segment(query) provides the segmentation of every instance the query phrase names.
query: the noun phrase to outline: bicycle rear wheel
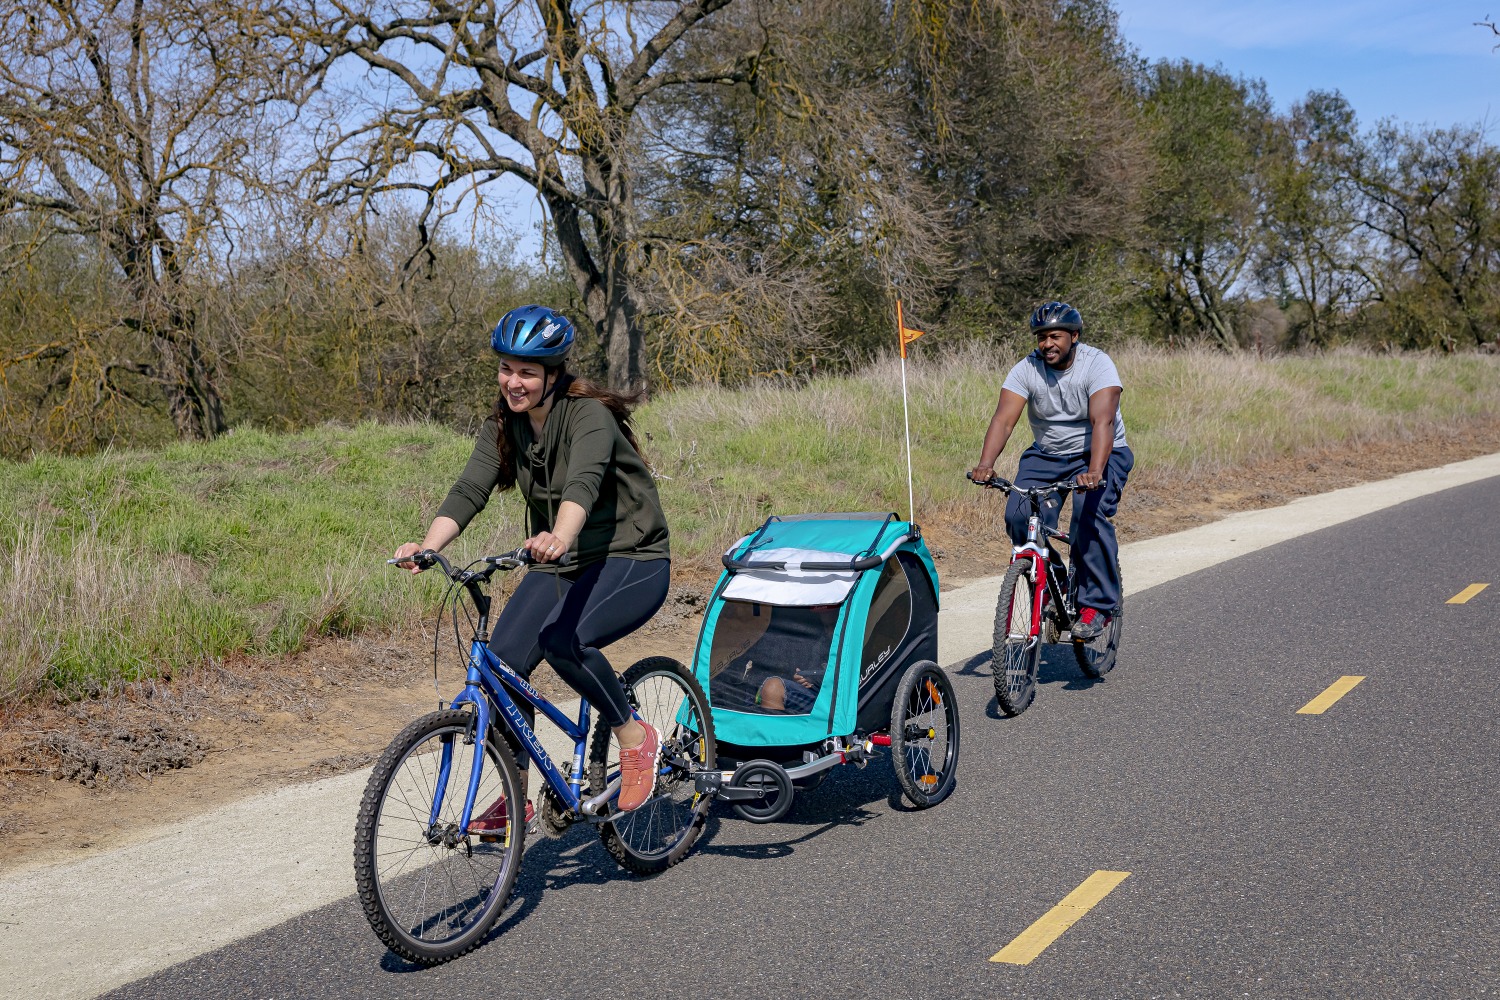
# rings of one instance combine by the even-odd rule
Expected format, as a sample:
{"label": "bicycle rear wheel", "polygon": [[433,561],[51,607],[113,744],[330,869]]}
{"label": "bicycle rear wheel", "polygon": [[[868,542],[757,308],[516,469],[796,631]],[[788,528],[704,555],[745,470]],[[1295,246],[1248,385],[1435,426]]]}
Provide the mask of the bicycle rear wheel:
{"label": "bicycle rear wheel", "polygon": [[1116,610],[1108,627],[1092,640],[1073,639],[1072,644],[1076,660],[1081,670],[1091,678],[1098,679],[1113,669],[1116,663],[1119,643],[1122,631],[1123,613],[1123,597],[1120,605]]}
{"label": "bicycle rear wheel", "polygon": [[459,825],[471,772],[476,763],[472,713],[446,709],[418,719],[395,738],[374,767],[357,814],[354,848],[358,894],[371,927],[393,952],[412,962],[431,966],[458,957],[480,944],[509,898],[519,869],[525,833],[524,807],[516,767],[509,751],[491,735],[482,742],[485,760],[473,811],[475,816],[503,799],[512,818],[504,834],[459,836]]}
{"label": "bicycle rear wheel", "polygon": [[1002,712],[1008,716],[1015,716],[1026,710],[1034,699],[1041,651],[1041,631],[1032,636],[1035,606],[1033,581],[1030,574],[1031,565],[1028,561],[1018,560],[1010,564],[1000,590],[994,626],[992,672],[997,702]]}
{"label": "bicycle rear wheel", "polygon": [[[631,666],[621,677],[630,701],[642,720],[654,726],[662,738],[661,766],[653,795],[639,808],[599,826],[602,844],[622,867],[639,874],[655,874],[682,860],[698,837],[712,805],[711,796],[696,792],[694,772],[716,767],[716,749],[708,701],[696,679],[683,665],[668,657],[648,657]],[[602,718],[597,722],[591,746],[589,772],[590,794],[599,794],[619,772],[619,746],[610,726]]]}

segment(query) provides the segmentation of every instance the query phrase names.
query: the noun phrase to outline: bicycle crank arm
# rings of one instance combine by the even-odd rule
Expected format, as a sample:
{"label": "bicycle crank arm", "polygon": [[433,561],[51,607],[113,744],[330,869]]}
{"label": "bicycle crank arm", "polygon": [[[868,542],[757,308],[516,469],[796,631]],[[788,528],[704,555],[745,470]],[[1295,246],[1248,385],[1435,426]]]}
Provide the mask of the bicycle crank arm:
{"label": "bicycle crank arm", "polygon": [[590,817],[598,816],[605,812],[608,804],[619,792],[621,785],[621,778],[616,776],[606,787],[602,792],[580,803],[579,811],[583,816]]}

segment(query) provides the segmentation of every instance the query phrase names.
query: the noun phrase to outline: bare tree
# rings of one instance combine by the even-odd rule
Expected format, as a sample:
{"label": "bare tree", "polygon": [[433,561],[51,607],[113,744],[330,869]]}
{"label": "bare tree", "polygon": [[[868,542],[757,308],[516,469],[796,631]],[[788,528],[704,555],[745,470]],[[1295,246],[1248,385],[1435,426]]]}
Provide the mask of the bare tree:
{"label": "bare tree", "polygon": [[[1472,23],[1477,27],[1488,28],[1494,36],[1500,37],[1500,25],[1498,25],[1492,20],[1487,15],[1485,20]],[[1492,51],[1500,50],[1500,42],[1497,42]]]}
{"label": "bare tree", "polygon": [[233,243],[243,193],[262,183],[270,142],[267,103],[284,85],[276,39],[251,5],[220,0],[50,0],[35,4],[6,3],[0,18],[0,209],[13,219],[0,270],[21,266],[37,248],[61,238],[92,240],[102,247],[116,270],[128,306],[113,324],[80,327],[74,335],[14,352],[0,364],[49,363],[58,366],[77,406],[129,399],[148,405],[162,397],[178,436],[193,439],[211,438],[226,427],[220,391],[189,292],[190,279],[212,251]]}
{"label": "bare tree", "polygon": [[954,238],[949,203],[922,174],[920,148],[905,120],[906,90],[891,68],[890,53],[897,45],[890,8],[877,0],[826,0],[790,5],[771,0],[745,0],[722,14],[692,49],[667,63],[668,70],[688,74],[759,46],[755,80],[735,86],[703,85],[679,87],[652,106],[642,129],[646,156],[637,177],[643,244],[649,249],[651,269],[643,283],[657,372],[666,378],[736,381],[750,376],[806,373],[822,359],[841,364],[892,344],[893,288],[922,316],[931,315],[935,287],[951,276]]}
{"label": "bare tree", "polygon": [[1329,345],[1341,324],[1372,300],[1377,291],[1372,265],[1386,255],[1384,246],[1374,247],[1356,212],[1356,193],[1347,181],[1348,164],[1359,139],[1354,111],[1340,93],[1314,91],[1292,107],[1288,116],[1273,123],[1274,139],[1261,167],[1266,179],[1266,196],[1260,223],[1257,281],[1263,291],[1275,297],[1291,315],[1287,317],[1294,344]]}
{"label": "bare tree", "polygon": [[559,254],[603,347],[610,385],[622,388],[642,385],[646,371],[640,275],[644,264],[632,162],[639,154],[639,119],[654,95],[685,84],[744,83],[754,75],[758,49],[743,51],[690,71],[668,69],[663,61],[733,0],[648,0],[641,2],[546,0],[395,0],[300,0],[298,31],[320,45],[330,64],[330,87],[338,86],[323,147],[324,197],[369,202],[377,195],[406,192],[423,200],[423,234],[464,201],[481,206],[489,183],[508,175],[531,187],[546,206]]}

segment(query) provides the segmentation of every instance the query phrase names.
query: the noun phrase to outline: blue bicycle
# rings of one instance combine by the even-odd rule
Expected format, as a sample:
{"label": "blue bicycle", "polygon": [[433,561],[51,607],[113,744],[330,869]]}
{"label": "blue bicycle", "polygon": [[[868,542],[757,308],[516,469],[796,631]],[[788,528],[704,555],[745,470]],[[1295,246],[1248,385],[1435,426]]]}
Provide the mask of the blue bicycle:
{"label": "blue bicycle", "polygon": [[[590,706],[584,701],[571,719],[488,649],[490,600],[484,589],[494,572],[515,570],[533,561],[524,548],[457,568],[436,551],[418,552],[411,560],[421,567],[439,566],[452,582],[444,598],[458,631],[460,606],[472,611],[466,685],[449,707],[416,720],[395,738],[373,769],[357,815],[354,849],[358,893],[371,926],[392,952],[426,966],[450,960],[478,947],[505,907],[519,871],[527,826],[520,775],[505,733],[510,733],[543,779],[537,802],[537,826],[555,835],[577,821],[597,826],[604,846],[621,866],[640,875],[659,872],[683,859],[702,830],[717,787],[716,751],[709,705],[697,681],[683,665],[667,657],[647,657],[621,675],[636,717],[655,726],[662,737],[661,765],[652,796],[639,809],[622,814],[613,807],[619,788],[618,743],[602,718],[590,734]],[[553,763],[519,708],[517,698],[537,709],[574,743],[573,757],[566,775]],[[471,833],[471,818],[482,813],[507,818]]]}

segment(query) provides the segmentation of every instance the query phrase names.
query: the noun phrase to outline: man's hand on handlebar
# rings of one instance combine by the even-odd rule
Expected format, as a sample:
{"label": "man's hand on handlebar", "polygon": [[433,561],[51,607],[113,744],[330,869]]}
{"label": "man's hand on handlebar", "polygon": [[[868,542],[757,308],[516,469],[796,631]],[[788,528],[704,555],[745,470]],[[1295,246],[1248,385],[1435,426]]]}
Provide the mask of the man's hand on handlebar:
{"label": "man's hand on handlebar", "polygon": [[1080,473],[1075,480],[1077,489],[1084,491],[1090,491],[1102,488],[1104,484],[1104,477],[1102,473],[1097,473],[1091,471]]}
{"label": "man's hand on handlebar", "polygon": [[976,485],[984,485],[994,478],[994,470],[992,466],[976,466],[967,474],[967,478]]}

